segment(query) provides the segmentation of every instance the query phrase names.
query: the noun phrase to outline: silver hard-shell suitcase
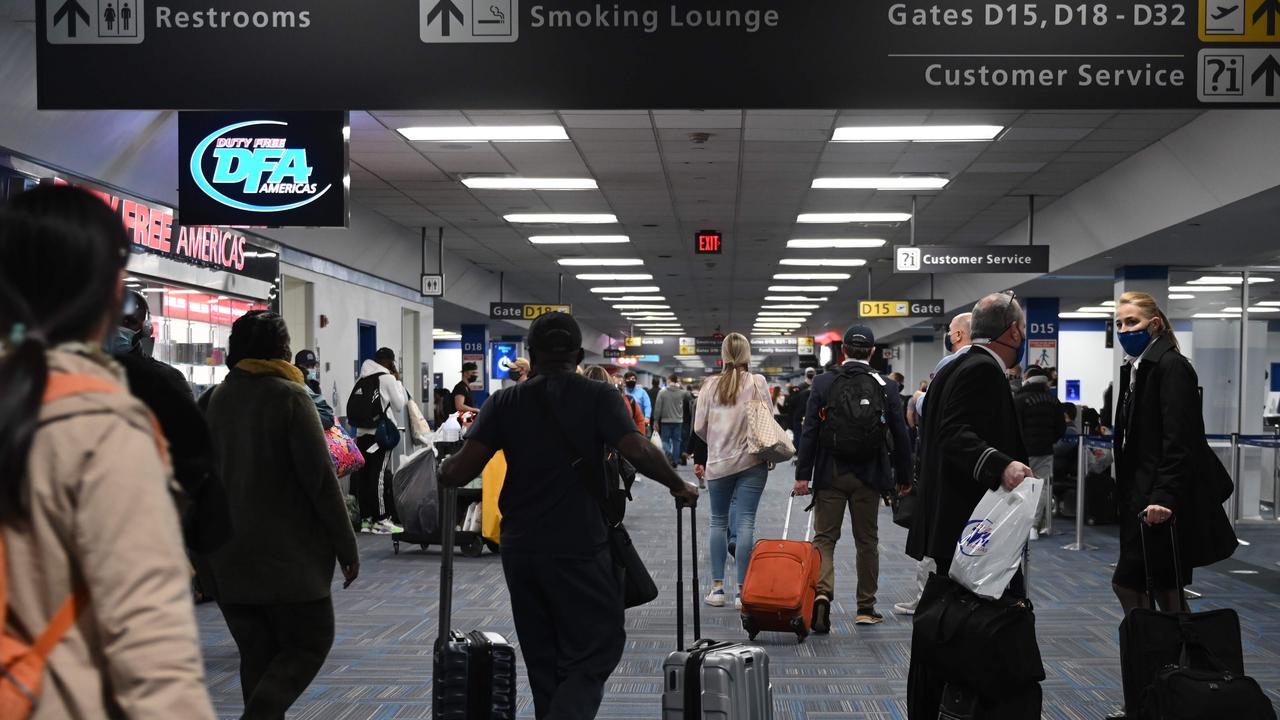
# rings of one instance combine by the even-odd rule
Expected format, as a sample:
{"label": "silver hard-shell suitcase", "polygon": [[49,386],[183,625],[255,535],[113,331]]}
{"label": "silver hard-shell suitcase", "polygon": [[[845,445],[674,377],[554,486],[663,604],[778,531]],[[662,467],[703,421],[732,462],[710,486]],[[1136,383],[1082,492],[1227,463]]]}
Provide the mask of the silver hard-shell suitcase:
{"label": "silver hard-shell suitcase", "polygon": [[662,720],[773,720],[772,688],[769,679],[769,657],[762,648],[735,642],[723,642],[701,639],[696,534],[696,511],[691,507],[692,591],[695,643],[686,649],[684,642],[683,585],[683,514],[677,507],[677,553],[678,563],[677,600],[678,650],[670,654],[664,663]]}

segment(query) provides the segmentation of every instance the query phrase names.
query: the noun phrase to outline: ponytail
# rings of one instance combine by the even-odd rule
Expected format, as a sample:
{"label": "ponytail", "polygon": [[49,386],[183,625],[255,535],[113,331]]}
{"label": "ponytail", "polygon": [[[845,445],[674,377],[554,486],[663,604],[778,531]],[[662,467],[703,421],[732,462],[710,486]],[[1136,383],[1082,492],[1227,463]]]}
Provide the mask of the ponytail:
{"label": "ponytail", "polygon": [[724,367],[719,384],[716,389],[715,398],[718,404],[724,406],[734,406],[743,385],[743,377],[749,374],[750,344],[746,337],[738,333],[729,333],[722,342],[722,362]]}

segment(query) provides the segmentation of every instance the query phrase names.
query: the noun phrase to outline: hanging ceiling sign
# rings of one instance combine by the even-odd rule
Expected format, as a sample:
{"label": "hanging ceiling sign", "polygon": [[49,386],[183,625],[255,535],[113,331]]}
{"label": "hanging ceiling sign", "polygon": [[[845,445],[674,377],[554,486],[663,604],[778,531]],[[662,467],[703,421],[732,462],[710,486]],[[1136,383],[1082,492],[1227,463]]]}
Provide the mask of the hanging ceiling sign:
{"label": "hanging ceiling sign", "polygon": [[348,183],[347,114],[343,112],[279,112],[223,113],[183,112],[179,114],[179,204],[185,217],[198,224],[285,227],[345,227],[348,222]]}
{"label": "hanging ceiling sign", "polygon": [[508,303],[504,302],[490,302],[490,318],[494,319],[531,321],[545,314],[552,312],[560,312],[572,315],[572,306],[565,304]]}
{"label": "hanging ceiling sign", "polygon": [[939,317],[945,314],[944,304],[943,300],[865,300],[858,303],[858,317],[863,318],[895,318],[918,317]]}
{"label": "hanging ceiling sign", "polygon": [[1049,271],[1049,246],[1003,246],[989,245],[967,246],[913,246],[895,245],[894,249],[895,273],[1045,273]]}
{"label": "hanging ceiling sign", "polygon": [[681,337],[679,341],[677,355],[685,357],[698,356],[720,356],[722,348],[722,340],[718,340],[713,337]]}
{"label": "hanging ceiling sign", "polygon": [[[1074,2],[1035,0],[1013,3],[972,0],[844,0],[723,2],[719,0],[617,3],[582,0],[425,0],[360,4],[346,0],[285,0],[265,6],[258,0],[135,0],[126,26],[122,8],[106,18],[110,3],[81,0],[37,0],[39,109],[310,109],[327,107],[395,109],[728,108],[1153,108],[1212,107],[1224,102],[1263,106],[1280,103],[1280,6],[1273,0],[1201,0]],[[779,47],[805,47],[808,53],[779,53]]]}

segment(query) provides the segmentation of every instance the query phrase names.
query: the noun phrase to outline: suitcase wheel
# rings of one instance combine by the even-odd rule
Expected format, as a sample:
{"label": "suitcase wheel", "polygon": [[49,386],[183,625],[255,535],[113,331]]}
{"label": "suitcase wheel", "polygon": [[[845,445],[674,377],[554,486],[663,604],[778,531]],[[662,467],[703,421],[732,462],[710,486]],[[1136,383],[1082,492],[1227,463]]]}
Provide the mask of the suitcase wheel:
{"label": "suitcase wheel", "polygon": [[797,617],[792,620],[790,624],[798,639],[798,643],[804,643],[809,633],[809,631],[803,619]]}
{"label": "suitcase wheel", "polygon": [[747,632],[749,640],[754,641],[760,632],[751,616],[747,615],[743,615],[741,618],[743,629]]}
{"label": "suitcase wheel", "polygon": [[462,554],[467,557],[472,558],[476,558],[481,557],[484,551],[484,544],[481,538],[478,536],[464,542],[461,547]]}
{"label": "suitcase wheel", "polygon": [[400,544],[399,541],[393,540],[393,553],[397,555],[399,554],[399,548]]}

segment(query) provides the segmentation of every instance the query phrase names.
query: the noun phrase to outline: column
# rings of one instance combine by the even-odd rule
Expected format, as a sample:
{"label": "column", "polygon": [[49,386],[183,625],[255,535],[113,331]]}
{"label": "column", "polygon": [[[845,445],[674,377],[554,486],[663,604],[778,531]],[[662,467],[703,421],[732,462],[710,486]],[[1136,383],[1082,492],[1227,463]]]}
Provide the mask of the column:
{"label": "column", "polygon": [[1044,368],[1059,368],[1058,355],[1059,329],[1059,298],[1028,298],[1026,302],[1027,328],[1027,346],[1024,364],[1028,367],[1037,366]]}
{"label": "column", "polygon": [[489,369],[486,362],[486,351],[488,347],[488,330],[487,325],[471,325],[465,324],[461,326],[462,344],[462,360],[464,364],[469,362],[476,363],[478,370],[478,379],[470,385],[476,407],[481,407],[488,396],[488,375]]}

